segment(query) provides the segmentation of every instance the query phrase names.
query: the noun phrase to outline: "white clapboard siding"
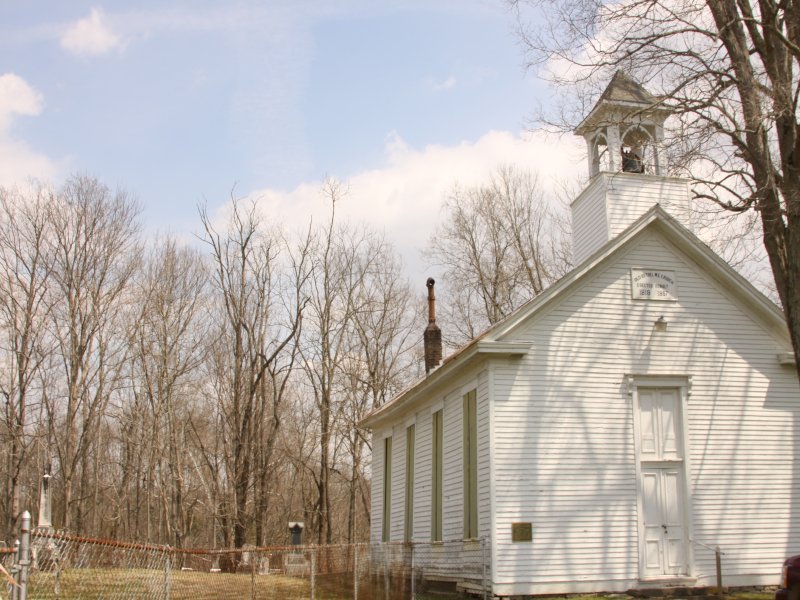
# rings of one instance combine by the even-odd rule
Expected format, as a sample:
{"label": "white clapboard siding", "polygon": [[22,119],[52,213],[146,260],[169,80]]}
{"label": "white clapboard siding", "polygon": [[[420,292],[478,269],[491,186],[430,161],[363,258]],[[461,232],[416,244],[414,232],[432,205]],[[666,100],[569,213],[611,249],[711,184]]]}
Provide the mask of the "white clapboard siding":
{"label": "white clapboard siding", "polygon": [[607,242],[617,236],[655,204],[661,204],[671,215],[691,229],[688,180],[682,179],[621,172],[617,173],[604,172],[595,176],[586,188],[572,203],[573,238],[574,263],[579,264]]}
{"label": "white clapboard siding", "polygon": [[[510,333],[505,340],[532,342],[532,350],[518,363],[498,361],[493,370],[493,434],[495,505],[493,581],[497,592],[525,593],[571,591],[583,581],[599,591],[635,586],[639,577],[639,539],[632,399],[627,390],[626,374],[670,374],[691,377],[691,390],[686,408],[690,521],[693,539],[725,550],[723,569],[730,585],[775,582],[784,556],[800,547],[800,527],[792,527],[800,501],[800,466],[794,466],[800,440],[800,397],[794,370],[778,364],[776,354],[786,341],[776,338],[724,289],[654,229],[647,229],[629,247]],[[630,298],[630,267],[674,270],[677,282],[678,302],[637,301]],[[694,574],[699,584],[713,584],[714,553],[694,545]],[[533,543],[511,543],[511,522],[533,522]],[[653,323],[663,313],[669,325],[666,332],[653,334]]]}
{"label": "white clapboard siding", "polygon": [[[432,413],[443,407],[443,539],[448,540],[462,539],[463,535],[463,395],[469,388],[460,383],[443,401],[441,397],[426,404],[415,414],[415,447],[413,533],[414,541],[425,542],[431,539],[432,473]],[[490,437],[488,377],[483,371],[477,380],[478,436],[479,531],[481,536],[489,536],[491,532],[491,477],[489,455]],[[391,541],[401,541],[404,535],[405,499],[406,421],[393,427]],[[376,542],[381,540],[383,508],[383,439],[389,432],[376,431],[372,467],[372,508],[371,539]]]}
{"label": "white clapboard siding", "polygon": [[[496,522],[494,580],[500,582],[528,580],[539,583],[577,578],[629,578],[634,575],[628,555],[635,546],[636,505],[635,500],[636,480],[633,470],[632,423],[625,398],[615,398],[613,393],[594,394],[580,405],[579,391],[547,380],[552,369],[570,370],[569,360],[558,366],[541,359],[523,370],[512,366],[496,368],[494,375],[495,387],[495,464]],[[511,523],[520,521],[533,523],[533,543],[511,543]],[[585,561],[579,557],[587,559],[595,552],[595,560]],[[609,424],[597,428],[599,420]]]}
{"label": "white clapboard siding", "polygon": [[[628,375],[672,375],[691,383],[684,410],[688,496],[687,534],[693,538],[690,579],[698,585],[714,585],[714,554],[698,543],[722,546],[724,580],[729,586],[775,583],[783,557],[800,549],[800,473],[795,457],[800,446],[800,393],[793,367],[780,365],[776,355],[786,351],[786,337],[767,328],[735,294],[714,279],[651,226],[576,283],[510,330],[501,341],[530,343],[532,349],[522,358],[491,358],[471,364],[416,409],[414,540],[429,541],[431,520],[431,412],[443,406],[443,539],[460,539],[463,534],[463,394],[476,387],[478,412],[479,532],[491,537],[493,591],[499,595],[623,590],[640,585],[638,490],[633,398],[628,387]],[[405,429],[410,417],[405,413],[393,423],[392,540],[402,540],[405,493]],[[630,268],[674,270],[678,302],[631,300]],[[381,540],[383,443],[374,443],[372,540]],[[511,543],[511,524],[532,522],[533,543]],[[668,331],[654,334],[653,324],[663,314]],[[376,429],[376,441],[387,434]]]}
{"label": "white clapboard siding", "polygon": [[414,510],[413,541],[426,542],[431,540],[432,464],[432,416],[430,408],[426,407],[417,413],[415,430],[416,434],[415,447],[416,459],[414,471]]}
{"label": "white clapboard siding", "polygon": [[604,198],[605,184],[605,176],[601,174],[594,178],[592,183],[573,201],[571,206],[573,235],[573,259],[575,264],[579,264],[610,239]]}
{"label": "white clapboard siding", "polygon": [[610,240],[621,233],[655,204],[660,204],[663,208],[687,227],[691,228],[689,217],[689,183],[686,179],[626,173],[618,173],[606,175],[606,195]]}
{"label": "white clapboard siding", "polygon": [[405,478],[406,444],[406,429],[402,422],[393,427],[392,460],[392,487],[391,491],[392,503],[392,519],[390,541],[402,541],[404,537]]}

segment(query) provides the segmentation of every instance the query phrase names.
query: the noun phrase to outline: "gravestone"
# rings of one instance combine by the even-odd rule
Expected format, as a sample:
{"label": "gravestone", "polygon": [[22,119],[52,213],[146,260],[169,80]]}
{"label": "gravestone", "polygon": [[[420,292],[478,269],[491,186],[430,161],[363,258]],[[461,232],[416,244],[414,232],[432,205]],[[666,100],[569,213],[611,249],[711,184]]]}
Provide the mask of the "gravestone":
{"label": "gravestone", "polygon": [[296,546],[302,545],[302,534],[304,527],[304,522],[289,522],[289,531],[291,535],[291,545]]}

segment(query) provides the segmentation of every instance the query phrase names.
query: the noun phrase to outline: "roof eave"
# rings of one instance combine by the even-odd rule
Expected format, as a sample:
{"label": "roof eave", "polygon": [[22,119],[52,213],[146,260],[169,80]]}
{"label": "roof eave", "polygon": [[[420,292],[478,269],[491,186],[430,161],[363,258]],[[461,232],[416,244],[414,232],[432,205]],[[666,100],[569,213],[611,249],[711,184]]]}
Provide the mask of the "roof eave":
{"label": "roof eave", "polygon": [[605,244],[589,257],[549,288],[464,347],[447,358],[442,366],[364,418],[358,425],[363,428],[372,428],[397,414],[411,411],[420,401],[446,383],[449,377],[464,368],[475,359],[506,355],[525,355],[532,345],[527,342],[509,342],[498,340],[516,327],[519,323],[555,300],[583,278],[585,274],[612,257],[616,251],[653,223],[660,228],[670,241],[702,266],[712,268],[715,279],[736,293],[773,329],[790,343],[783,313],[778,306],[758,290],[711,249],[659,205],[655,205],[619,235]]}
{"label": "roof eave", "polygon": [[[674,111],[658,103],[644,103],[636,101],[610,100],[600,100],[574,130],[573,134],[583,136],[585,132],[598,126],[602,121],[603,113],[609,112],[615,108],[630,108],[637,109],[643,114],[657,115],[662,116],[666,119]],[[609,120],[607,124],[613,122]]]}
{"label": "roof eave", "polygon": [[531,344],[527,342],[511,342],[476,339],[456,353],[457,359],[449,360],[427,376],[396,396],[391,400],[373,411],[358,423],[358,427],[366,429],[373,429],[382,422],[399,414],[409,412],[421,401],[453,375],[478,359],[497,357],[522,356],[530,350]]}
{"label": "roof eave", "polygon": [[530,314],[541,309],[543,305],[548,304],[588,272],[611,257],[617,249],[624,245],[644,229],[654,223],[665,232],[671,241],[696,261],[714,269],[717,279],[731,289],[736,290],[739,296],[768,322],[772,329],[780,332],[788,341],[788,335],[783,314],[780,308],[731,267],[718,255],[659,205],[655,205],[619,235],[605,244],[552,286],[531,301],[525,310],[519,310],[503,322],[501,327],[492,330],[493,337],[498,338],[506,334]]}

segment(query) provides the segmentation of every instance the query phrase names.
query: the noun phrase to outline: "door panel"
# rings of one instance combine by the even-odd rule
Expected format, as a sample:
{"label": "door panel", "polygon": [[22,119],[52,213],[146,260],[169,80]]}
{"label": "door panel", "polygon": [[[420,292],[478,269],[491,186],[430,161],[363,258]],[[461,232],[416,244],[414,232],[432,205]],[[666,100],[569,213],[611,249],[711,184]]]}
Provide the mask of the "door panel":
{"label": "door panel", "polygon": [[656,411],[655,400],[655,392],[648,390],[639,390],[640,420],[641,454],[643,458],[651,458],[657,456],[655,415]]}
{"label": "door panel", "polygon": [[681,477],[681,467],[648,467],[642,469],[643,539],[643,575],[647,577],[656,577],[668,575],[679,575],[685,571],[685,541],[683,519]]}
{"label": "door panel", "polygon": [[641,526],[641,564],[642,576],[656,578],[679,575],[687,572],[687,535],[684,524],[685,504],[682,425],[680,393],[678,388],[662,387],[637,388],[639,453],[641,480],[641,503],[643,511]]}
{"label": "door panel", "polygon": [[654,389],[638,389],[639,405],[639,428],[641,460],[673,460],[681,457],[679,429],[680,424],[679,403],[678,389]]}
{"label": "door panel", "polygon": [[644,516],[644,542],[643,546],[645,575],[652,576],[662,574],[662,569],[664,549],[664,538],[662,534],[660,508],[661,503],[660,499],[659,478],[657,473],[649,472],[642,472],[642,481]]}
{"label": "door panel", "polygon": [[666,527],[665,534],[668,551],[664,574],[678,575],[682,572],[684,560],[684,537],[683,516],[681,508],[681,469],[673,468],[671,469],[662,469],[662,475],[664,483],[664,519]]}
{"label": "door panel", "polygon": [[677,434],[678,414],[678,397],[677,390],[666,389],[664,390],[659,390],[659,413],[661,427],[660,436],[660,454],[662,459],[669,458],[673,458],[678,456],[678,438]]}

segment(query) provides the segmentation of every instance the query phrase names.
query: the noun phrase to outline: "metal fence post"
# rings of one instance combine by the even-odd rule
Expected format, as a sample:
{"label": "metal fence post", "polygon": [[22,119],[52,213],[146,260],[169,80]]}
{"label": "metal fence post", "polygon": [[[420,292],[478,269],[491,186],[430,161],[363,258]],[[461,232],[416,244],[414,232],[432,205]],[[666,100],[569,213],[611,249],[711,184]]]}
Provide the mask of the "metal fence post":
{"label": "metal fence post", "polygon": [[30,512],[26,511],[22,515],[22,526],[20,540],[19,562],[20,566],[19,589],[19,600],[27,600],[28,571],[30,563],[30,539],[31,517]]}
{"label": "metal fence post", "polygon": [[353,592],[353,596],[354,600],[358,600],[359,582],[359,576],[358,569],[359,565],[358,560],[359,549],[359,545],[355,545],[353,548],[354,550],[353,569],[354,575]]}
{"label": "metal fence post", "polygon": [[59,599],[61,591],[60,583],[62,571],[62,566],[61,559],[59,553],[55,566],[54,591],[56,599]]}
{"label": "metal fence post", "polygon": [[251,556],[254,557],[251,561],[251,600],[256,600],[256,563],[258,559],[255,558],[255,552],[250,552]]}
{"label": "metal fence post", "polygon": [[171,591],[171,570],[172,554],[168,551],[167,551],[164,569],[164,599],[169,600]]}
{"label": "metal fence post", "polygon": [[19,569],[20,551],[20,541],[18,537],[14,543],[14,561],[10,570],[10,574],[14,581],[14,583],[9,585],[9,594],[10,600],[18,600],[19,596],[18,576],[20,568]]}
{"label": "metal fence post", "polygon": [[715,549],[716,574],[717,580],[717,594],[719,598],[723,598],[723,583],[722,579],[721,558],[721,550],[718,544]]}
{"label": "metal fence post", "polygon": [[317,565],[317,549],[313,548],[311,552],[311,600],[315,600],[316,569]]}
{"label": "metal fence post", "polygon": [[389,575],[389,558],[388,554],[390,549],[389,543],[385,543],[383,546],[384,554],[383,552],[384,568],[384,599],[389,599],[390,584]]}
{"label": "metal fence post", "polygon": [[414,545],[412,542],[410,545],[411,555],[410,559],[411,573],[411,596],[412,600],[416,599],[416,588],[415,565],[415,560]]}

